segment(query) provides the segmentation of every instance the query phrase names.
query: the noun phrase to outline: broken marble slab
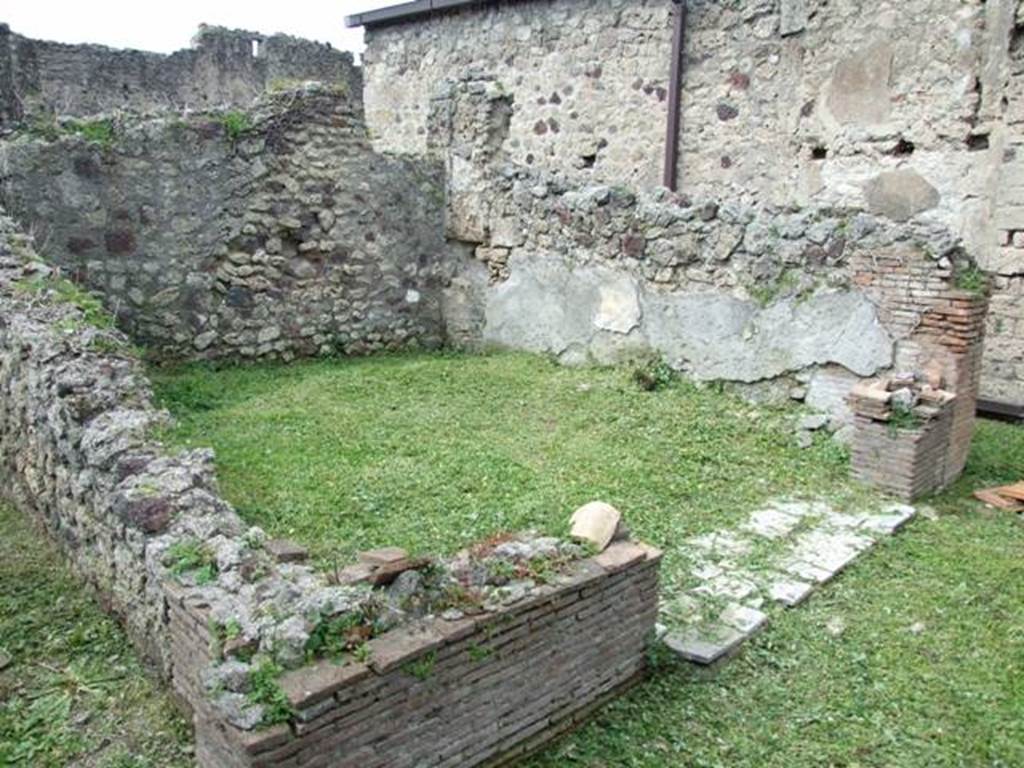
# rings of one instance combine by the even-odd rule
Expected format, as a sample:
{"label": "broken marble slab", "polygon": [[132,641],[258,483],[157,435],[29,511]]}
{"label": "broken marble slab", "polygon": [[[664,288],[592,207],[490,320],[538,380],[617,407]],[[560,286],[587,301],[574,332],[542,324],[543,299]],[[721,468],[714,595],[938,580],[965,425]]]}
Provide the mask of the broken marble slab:
{"label": "broken marble slab", "polygon": [[796,557],[791,556],[778,565],[779,568],[786,573],[799,579],[819,584],[822,584],[829,580],[835,573],[807,562]]}
{"label": "broken marble slab", "polygon": [[720,564],[710,563],[702,560],[694,563],[690,571],[694,577],[703,581],[711,580],[723,575],[728,570]]}
{"label": "broken marble slab", "polygon": [[[797,559],[829,573],[829,578],[842,570],[857,558],[866,547],[853,545],[846,535],[834,534],[829,534],[818,531],[812,531],[802,536],[794,548],[792,554]],[[868,540],[867,548],[873,543]]]}
{"label": "broken marble slab", "polygon": [[750,541],[740,537],[729,531],[716,531],[710,533],[691,538],[686,541],[686,545],[703,553],[707,556],[718,557],[734,557],[741,556],[751,553],[752,545]]}
{"label": "broken marble slab", "polygon": [[783,578],[779,579],[770,583],[768,587],[768,594],[771,599],[788,607],[795,607],[804,601],[814,590],[814,585],[804,581]]}
{"label": "broken marble slab", "polygon": [[736,600],[742,600],[752,595],[758,591],[757,584],[737,573],[724,573],[708,580],[704,583],[692,590],[693,593],[707,595],[713,597],[721,597]]}
{"label": "broken marble slab", "polygon": [[862,530],[884,535],[892,535],[908,523],[916,514],[916,509],[911,506],[898,504],[885,509],[879,514],[864,516],[864,521],[861,526]]}
{"label": "broken marble slab", "polygon": [[741,524],[740,529],[764,538],[773,539],[783,538],[791,533],[801,522],[803,516],[794,514],[774,508],[768,508],[752,512],[747,523]]}
{"label": "broken marble slab", "polygon": [[734,650],[747,639],[762,628],[767,621],[767,615],[758,610],[734,603],[728,605],[721,613],[715,622],[702,625],[692,626],[676,631],[671,631],[662,639],[667,647],[681,657],[698,664],[709,665],[722,658]]}
{"label": "broken marble slab", "polygon": [[867,517],[865,514],[850,514],[832,511],[823,516],[821,524],[823,528],[834,531],[847,530],[854,530],[860,528],[864,523]]}
{"label": "broken marble slab", "polygon": [[788,501],[778,500],[771,503],[770,507],[785,514],[802,518],[809,517],[818,517],[826,515],[832,510],[831,506],[826,503],[818,501],[805,502],[803,501]]}

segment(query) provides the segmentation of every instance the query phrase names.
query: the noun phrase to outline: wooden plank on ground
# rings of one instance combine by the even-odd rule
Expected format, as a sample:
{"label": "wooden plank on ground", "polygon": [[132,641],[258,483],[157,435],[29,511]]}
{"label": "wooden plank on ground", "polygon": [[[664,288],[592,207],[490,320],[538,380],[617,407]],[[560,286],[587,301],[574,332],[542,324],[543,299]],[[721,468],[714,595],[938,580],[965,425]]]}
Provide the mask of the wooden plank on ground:
{"label": "wooden plank on ground", "polygon": [[1022,502],[1024,502],[1024,482],[1020,482],[1015,484],[994,489],[999,495]]}
{"label": "wooden plank on ground", "polygon": [[1019,511],[1024,510],[1024,502],[1009,498],[1003,496],[996,491],[999,489],[985,489],[976,491],[973,494],[975,498],[985,503],[998,508],[1011,511]]}

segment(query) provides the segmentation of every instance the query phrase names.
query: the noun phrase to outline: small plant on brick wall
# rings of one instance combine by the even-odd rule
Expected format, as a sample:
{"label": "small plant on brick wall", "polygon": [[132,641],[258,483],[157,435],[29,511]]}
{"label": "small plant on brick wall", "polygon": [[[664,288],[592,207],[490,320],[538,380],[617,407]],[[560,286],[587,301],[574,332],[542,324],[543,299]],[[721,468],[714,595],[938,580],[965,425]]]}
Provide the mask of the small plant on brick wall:
{"label": "small plant on brick wall", "polygon": [[[225,646],[230,642],[241,637],[243,629],[237,618],[232,617],[223,622],[216,621],[211,618],[208,624],[208,630],[211,638],[209,650],[213,657],[220,658],[224,653]],[[251,660],[255,653],[255,647],[239,647],[234,649],[232,655],[240,661],[247,662]]]}
{"label": "small plant on brick wall", "polygon": [[493,650],[485,646],[474,644],[468,648],[468,654],[471,660],[477,663],[485,661],[493,655]]}
{"label": "small plant on brick wall", "polygon": [[215,555],[209,547],[195,539],[186,539],[175,543],[168,550],[164,557],[163,563],[169,569],[172,574],[180,579],[189,574],[197,585],[203,585],[212,582],[217,576],[217,569]]}
{"label": "small plant on brick wall", "polygon": [[433,673],[436,662],[436,653],[432,652],[416,660],[405,665],[403,668],[407,673],[421,681],[427,680]]}
{"label": "small plant on brick wall", "polygon": [[355,648],[352,652],[353,659],[358,663],[365,664],[370,661],[372,654],[371,646],[366,641]]}
{"label": "small plant on brick wall", "polygon": [[969,266],[957,269],[954,279],[954,283],[957,289],[979,296],[983,295],[987,292],[989,285],[989,281],[987,275],[976,264],[970,264]]}
{"label": "small plant on brick wall", "polygon": [[921,418],[912,409],[902,403],[894,403],[891,408],[888,429],[891,436],[898,436],[902,430],[911,430],[919,428],[922,423]]}
{"label": "small plant on brick wall", "polygon": [[250,674],[251,689],[248,695],[248,699],[251,703],[263,706],[263,714],[261,724],[265,727],[289,721],[294,716],[294,712],[285,693],[281,688],[279,680],[284,671],[279,666],[270,660],[264,659],[254,666]]}
{"label": "small plant on brick wall", "polygon": [[367,642],[377,634],[376,619],[372,608],[364,608],[334,617],[321,618],[312,631],[305,647],[306,655],[310,660],[320,657],[339,657],[347,653],[354,653],[365,647]]}

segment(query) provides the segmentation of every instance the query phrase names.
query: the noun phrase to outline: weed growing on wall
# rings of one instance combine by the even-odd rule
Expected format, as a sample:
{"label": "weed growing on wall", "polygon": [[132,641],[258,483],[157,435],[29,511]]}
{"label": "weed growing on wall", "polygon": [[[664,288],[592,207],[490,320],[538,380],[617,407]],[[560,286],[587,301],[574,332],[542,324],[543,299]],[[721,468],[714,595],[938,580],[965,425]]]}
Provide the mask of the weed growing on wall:
{"label": "weed growing on wall", "polygon": [[642,390],[651,392],[663,389],[671,384],[677,375],[667,361],[658,356],[651,356],[637,363],[633,370],[633,379]]}
{"label": "weed growing on wall", "polygon": [[107,119],[58,121],[55,116],[37,116],[20,130],[20,134],[25,136],[50,142],[56,141],[65,136],[79,136],[90,142],[98,145],[105,149],[112,146],[115,136],[115,130],[113,120]]}
{"label": "weed growing on wall", "polygon": [[353,650],[352,655],[355,660],[359,663],[365,664],[369,662],[372,655],[372,651],[370,646],[368,643],[364,642]]}
{"label": "weed growing on wall", "polygon": [[403,668],[407,673],[421,681],[427,680],[433,673],[436,662],[436,653],[431,652],[420,658],[407,664]]}
{"label": "weed growing on wall", "polygon": [[320,656],[337,657],[363,647],[375,634],[372,619],[360,612],[352,612],[337,617],[321,619],[311,633],[306,645],[306,657],[311,660]]}
{"label": "weed growing on wall", "polygon": [[78,135],[90,142],[97,144],[107,149],[113,144],[115,133],[113,122],[108,119],[99,119],[86,121],[72,120],[64,124],[64,129],[69,133]]}
{"label": "weed growing on wall", "polygon": [[976,265],[972,264],[965,268],[957,270],[954,279],[954,283],[957,288],[978,296],[984,295],[987,291],[989,286],[988,276]]}
{"label": "weed growing on wall", "polygon": [[195,539],[186,539],[175,543],[169,548],[163,560],[165,566],[169,569],[171,573],[179,578],[190,573],[198,586],[212,582],[216,578],[217,568],[214,554],[208,546]]}
{"label": "weed growing on wall", "polygon": [[912,409],[901,403],[893,403],[891,410],[891,415],[888,424],[889,434],[895,436],[902,430],[911,430],[919,428],[922,424],[922,420]]}
{"label": "weed growing on wall", "polygon": [[758,283],[750,287],[749,292],[754,301],[764,308],[778,300],[796,293],[800,283],[799,274],[793,270],[787,270],[776,279]]}
{"label": "weed growing on wall", "polygon": [[219,121],[223,127],[228,140],[233,144],[238,142],[253,126],[251,119],[246,113],[238,111],[227,112],[220,116]]}
{"label": "weed growing on wall", "polygon": [[279,680],[283,673],[283,669],[270,660],[264,660],[253,668],[249,675],[252,688],[248,696],[250,702],[263,707],[263,717],[261,723],[264,727],[286,722],[294,716],[294,711],[280,685]]}
{"label": "weed growing on wall", "polygon": [[19,134],[31,138],[39,139],[51,142],[58,140],[61,135],[61,130],[54,116],[37,116],[20,129]]}
{"label": "weed growing on wall", "polygon": [[[26,293],[37,293],[50,292],[50,298],[60,302],[74,305],[83,312],[82,322],[100,329],[108,329],[114,326],[114,318],[108,313],[99,299],[65,278],[34,278],[17,283],[17,288]],[[74,330],[72,327],[65,330]]]}

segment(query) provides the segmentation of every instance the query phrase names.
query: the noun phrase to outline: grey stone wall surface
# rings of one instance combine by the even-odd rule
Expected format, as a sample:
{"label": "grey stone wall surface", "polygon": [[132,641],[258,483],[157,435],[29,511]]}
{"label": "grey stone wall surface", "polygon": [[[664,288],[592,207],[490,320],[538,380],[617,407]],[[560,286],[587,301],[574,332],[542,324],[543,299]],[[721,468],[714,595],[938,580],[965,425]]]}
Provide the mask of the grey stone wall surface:
{"label": "grey stone wall surface", "polygon": [[888,314],[882,301],[862,284],[875,259],[896,258],[909,272],[920,265],[916,288],[928,291],[929,274],[941,285],[953,285],[957,269],[970,270],[971,262],[956,239],[941,227],[899,224],[861,212],[829,209],[787,210],[701,203],[662,191],[638,195],[619,187],[565,187],[555,179],[524,172],[500,179],[501,191],[491,196],[497,218],[507,230],[520,235],[477,248],[476,256],[488,269],[489,280],[453,284],[449,291],[474,296],[483,317],[482,341],[554,354],[567,362],[613,362],[652,349],[695,378],[753,383],[836,365],[857,376],[870,376],[895,364],[896,344],[912,335],[915,323],[906,316]]}
{"label": "grey stone wall surface", "polygon": [[995,21],[1012,30],[1008,59],[1000,73],[1006,82],[1005,129],[998,134],[994,145],[1001,153],[1002,161],[992,181],[992,210],[997,247],[985,254],[984,267],[995,276],[996,290],[991,303],[987,336],[983,396],[1009,402],[1024,403],[1024,301],[1024,4],[1018,3],[1013,19],[1006,19],[1007,9]]}
{"label": "grey stone wall surface", "polygon": [[326,45],[284,35],[273,35],[202,25],[191,47],[169,55],[91,45],[72,45],[36,40],[12,33],[6,25],[0,24],[0,129],[25,118],[40,119],[48,115],[80,116],[119,110],[146,112],[170,109],[207,109],[232,105],[245,107],[268,88],[309,80],[345,86],[356,99],[362,90],[361,74],[350,53],[338,51]]}
{"label": "grey stone wall surface", "polygon": [[923,219],[900,221],[854,208],[779,206],[697,198],[659,188],[639,191],[626,185],[581,184],[570,174],[546,172],[516,164],[506,147],[508,94],[494,79],[448,82],[431,104],[429,152],[444,156],[448,182],[446,226],[449,238],[473,249],[474,258],[449,285],[445,302],[449,337],[453,342],[493,344],[551,354],[568,363],[613,362],[654,351],[694,378],[756,384],[774,381],[846,422],[850,415],[843,401],[853,382],[894,366],[916,366],[908,352],[931,307],[922,297],[950,295],[977,267],[962,240],[940,222]]}
{"label": "grey stone wall surface", "polygon": [[0,193],[10,212],[31,228],[53,262],[78,283],[99,293],[125,330],[159,355],[179,357],[286,357],[326,353],[357,353],[415,345],[432,346],[442,342],[440,291],[446,246],[443,237],[443,183],[436,162],[383,156],[370,149],[358,102],[338,87],[313,85],[264,96],[249,112],[113,119],[112,140],[98,143],[67,131],[54,138],[21,133],[0,144]]}
{"label": "grey stone wall surface", "polygon": [[[917,0],[902,2],[759,0],[741,3],[689,0],[683,83],[679,171],[681,191],[691,198],[728,201],[754,208],[811,207],[866,211],[878,217],[943,226],[959,237],[996,281],[983,389],[986,395],[1024,403],[1024,340],[1018,312],[1024,254],[1012,237],[1024,223],[1014,197],[1019,135],[1019,57],[1022,17],[1017,0],[963,3],[958,0]],[[671,3],[660,0],[527,0],[475,6],[367,30],[368,48],[364,57],[367,118],[376,148],[408,154],[436,153],[435,102],[453,80],[486,80],[502,101],[501,118],[490,128],[497,142],[489,151],[522,168],[558,174],[577,186],[618,185],[649,191],[661,181],[671,39]],[[453,147],[457,177],[451,195],[471,200],[470,157]],[[484,242],[479,229],[466,226],[456,238]]]}

